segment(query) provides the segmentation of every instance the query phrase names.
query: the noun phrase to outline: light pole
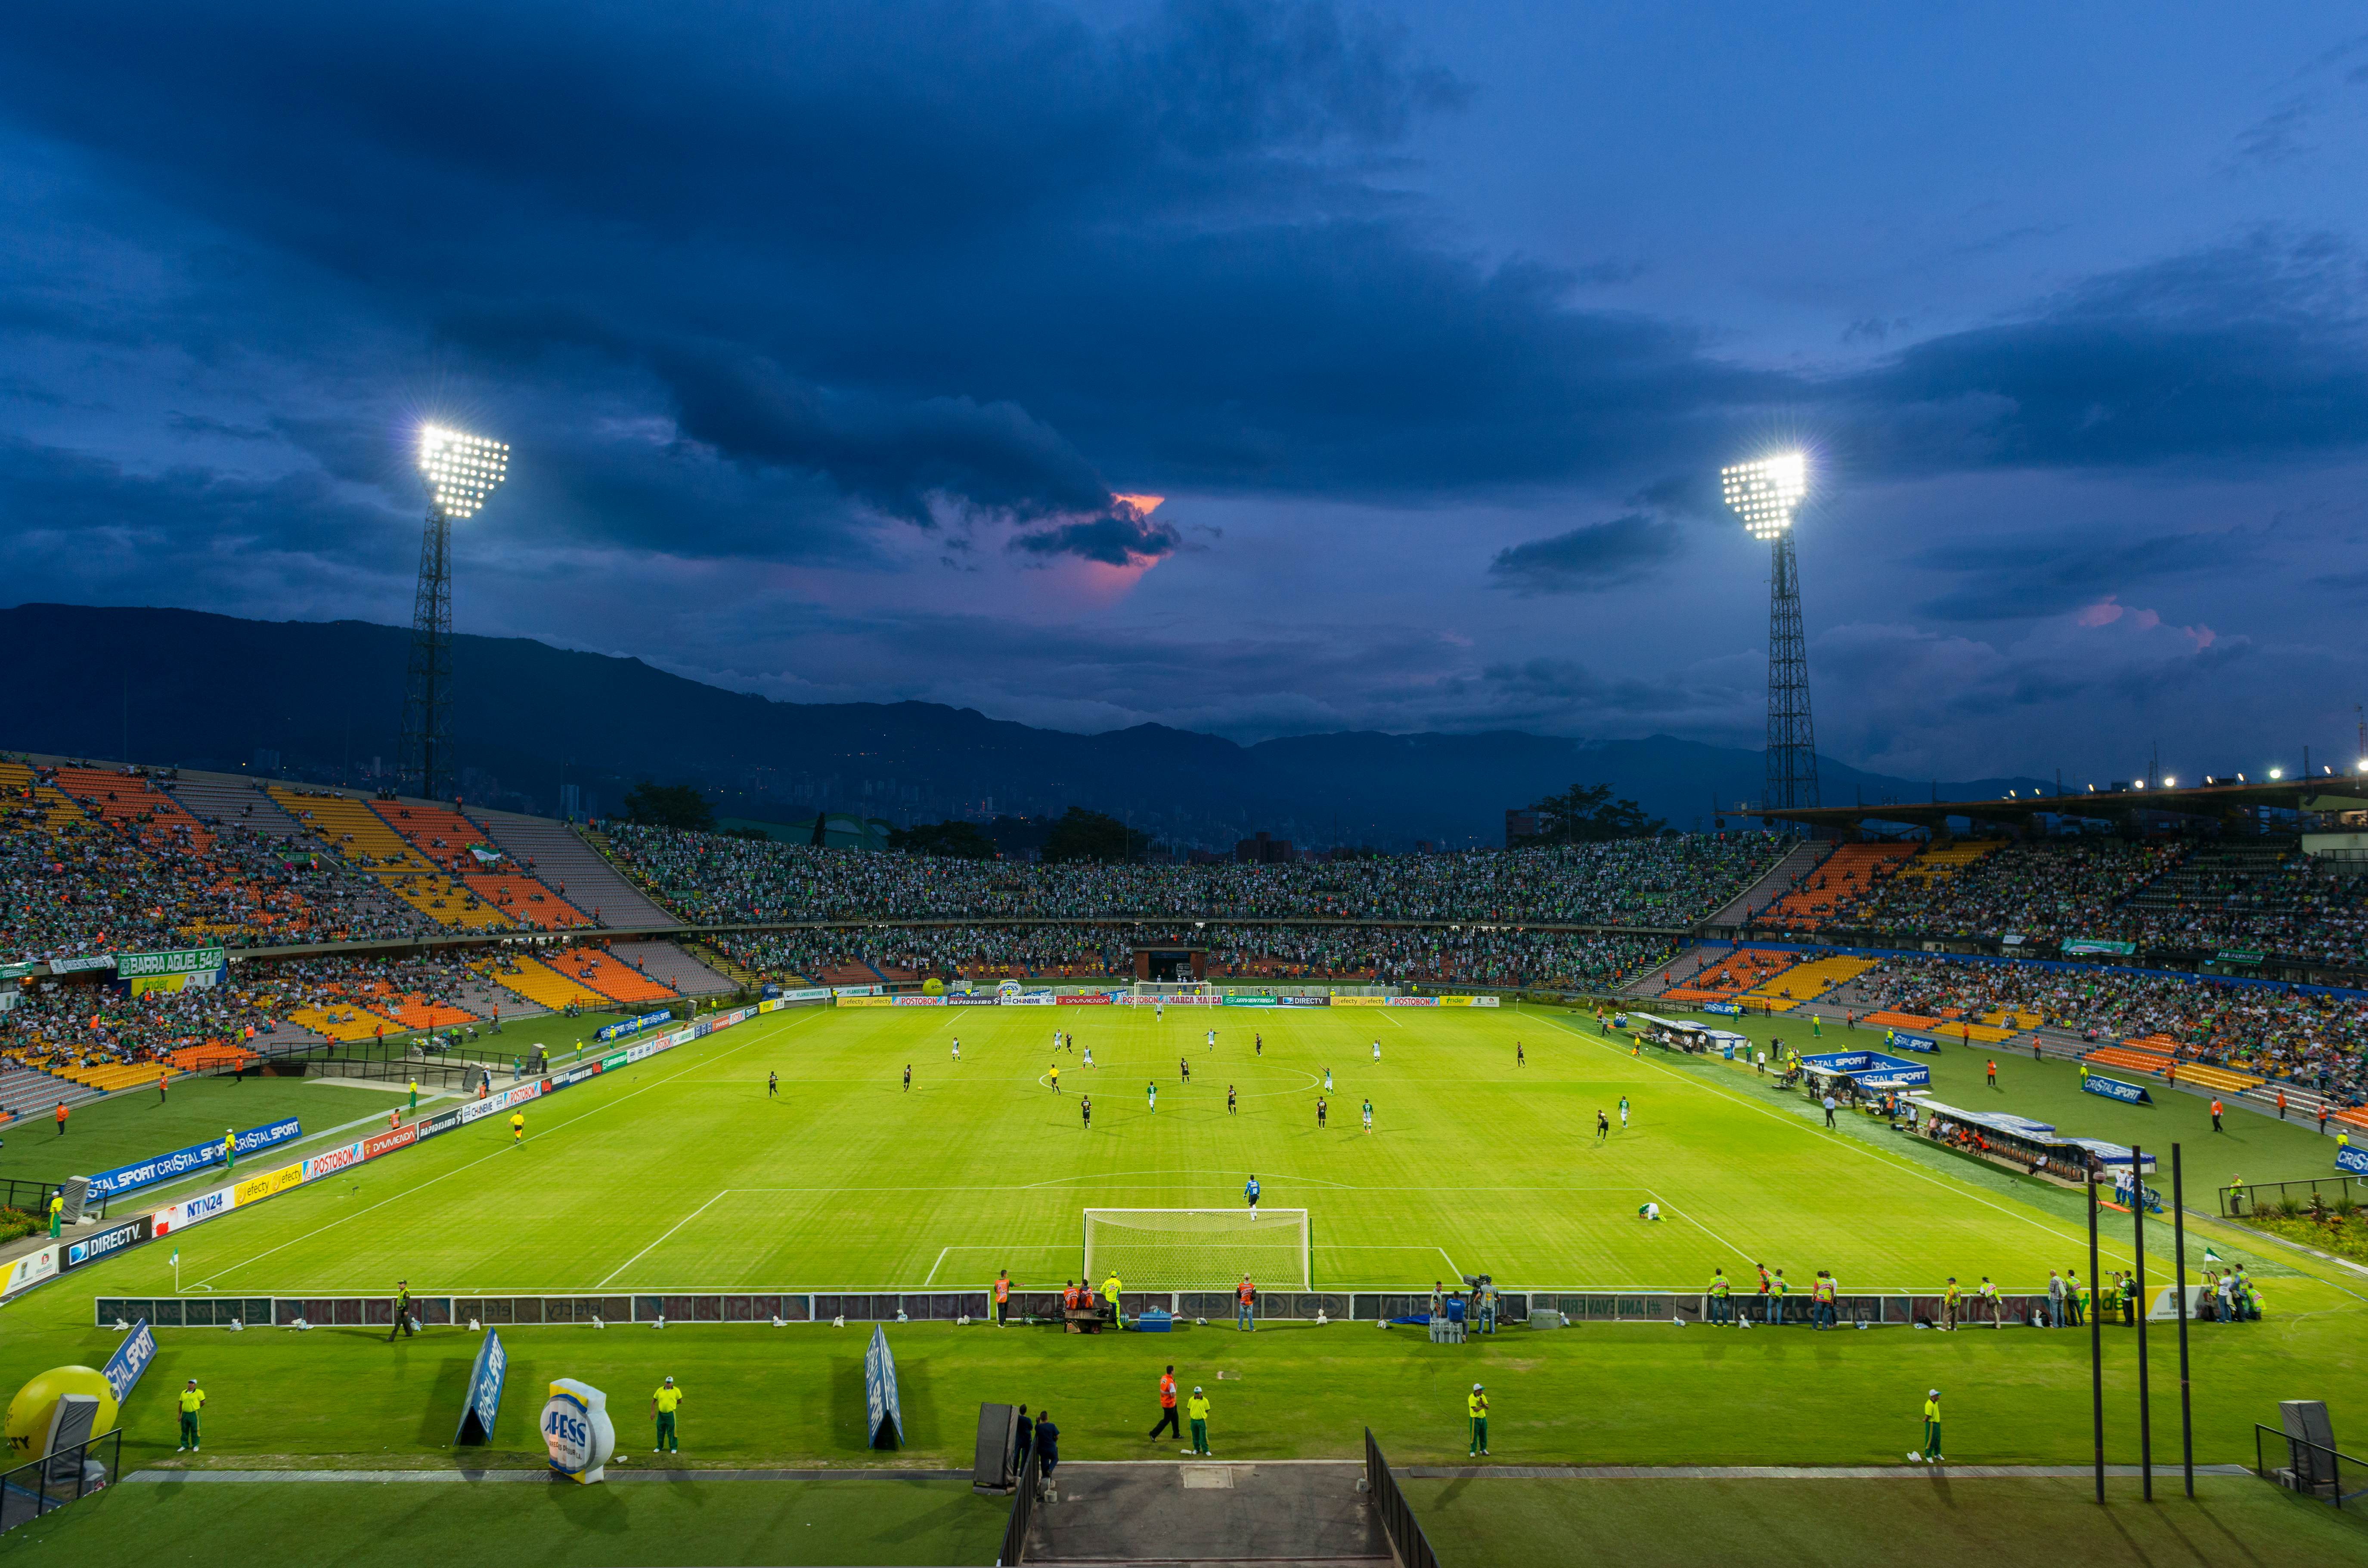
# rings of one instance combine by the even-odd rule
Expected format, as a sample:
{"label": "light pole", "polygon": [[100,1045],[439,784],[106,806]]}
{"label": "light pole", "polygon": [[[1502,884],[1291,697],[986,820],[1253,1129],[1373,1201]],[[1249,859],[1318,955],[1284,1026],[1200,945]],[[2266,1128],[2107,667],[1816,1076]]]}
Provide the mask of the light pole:
{"label": "light pole", "polygon": [[1805,455],[1795,450],[1722,469],[1722,488],[1725,504],[1738,515],[1750,537],[1771,546],[1768,712],[1762,808],[1816,807],[1820,800],[1793,524],[1808,489]]}
{"label": "light pole", "polygon": [[418,463],[429,493],[429,509],[424,528],[404,699],[403,774],[416,782],[422,799],[437,800],[438,784],[450,777],[452,675],[450,577],[450,524],[473,515],[506,477],[508,445],[433,425],[421,428]]}

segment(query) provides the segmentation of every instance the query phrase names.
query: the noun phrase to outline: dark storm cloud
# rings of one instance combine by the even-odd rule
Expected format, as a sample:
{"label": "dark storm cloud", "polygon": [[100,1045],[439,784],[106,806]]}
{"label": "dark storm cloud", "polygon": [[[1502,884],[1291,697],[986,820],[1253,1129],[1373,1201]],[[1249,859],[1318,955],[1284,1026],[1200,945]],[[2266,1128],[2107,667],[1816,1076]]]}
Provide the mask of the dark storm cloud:
{"label": "dark storm cloud", "polygon": [[2099,538],[2093,530],[2048,537],[1957,541],[1933,547],[1912,557],[1915,563],[1958,576],[1958,586],[1918,606],[1924,613],[1944,620],[1967,621],[2054,615],[2168,578],[2259,565],[2263,540],[2259,535],[2237,531],[2125,539]]}
{"label": "dark storm cloud", "polygon": [[1934,472],[1977,467],[2088,468],[2197,461],[2222,465],[2351,450],[2368,442],[2368,270],[2350,245],[2324,237],[2259,236],[2248,242],[2195,253],[2094,278],[2050,301],[2028,318],[1938,336],[1910,347],[1887,364],[1831,389],[1863,421],[1861,437],[1879,463],[1900,472]]}
{"label": "dark storm cloud", "polygon": [[1633,582],[1682,552],[1682,540],[1676,524],[1645,513],[1634,513],[1505,549],[1496,555],[1488,570],[1497,584],[1528,594],[1598,591]]}
{"label": "dark storm cloud", "polygon": [[1015,536],[1009,547],[1020,552],[1040,557],[1066,554],[1108,565],[1124,567],[1156,560],[1180,548],[1182,539],[1173,527],[1116,509],[1099,517]]}

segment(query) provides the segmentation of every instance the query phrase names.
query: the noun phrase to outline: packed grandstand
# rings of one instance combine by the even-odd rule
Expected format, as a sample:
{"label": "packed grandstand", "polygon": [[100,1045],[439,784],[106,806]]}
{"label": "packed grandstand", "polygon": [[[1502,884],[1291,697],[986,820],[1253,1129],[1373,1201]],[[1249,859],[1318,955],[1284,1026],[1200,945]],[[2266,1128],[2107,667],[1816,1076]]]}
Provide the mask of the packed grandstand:
{"label": "packed grandstand", "polygon": [[[1060,983],[1133,977],[1138,949],[1193,947],[1213,980],[1492,988],[1771,1013],[1811,1007],[1997,1044],[2036,1034],[2125,1055],[2134,1070],[2174,1061],[2228,1074],[2232,1088],[2289,1084],[2352,1106],[2368,1096],[2368,995],[2360,991],[2368,879],[2277,839],[2137,842],[2111,837],[1826,846],[1768,834],[1668,835],[1565,847],[1266,864],[1043,864],[836,849],[624,823],[577,825],[415,801],[213,776],[0,758],[0,984],[1,1110],[335,1043],[385,1041],[546,1012],[622,1011],[761,986],[906,986],[1011,978]],[[176,949],[225,956],[210,976],[125,982],[110,957]],[[2325,967],[2312,983],[2271,983],[2228,969],[2227,959]]]}

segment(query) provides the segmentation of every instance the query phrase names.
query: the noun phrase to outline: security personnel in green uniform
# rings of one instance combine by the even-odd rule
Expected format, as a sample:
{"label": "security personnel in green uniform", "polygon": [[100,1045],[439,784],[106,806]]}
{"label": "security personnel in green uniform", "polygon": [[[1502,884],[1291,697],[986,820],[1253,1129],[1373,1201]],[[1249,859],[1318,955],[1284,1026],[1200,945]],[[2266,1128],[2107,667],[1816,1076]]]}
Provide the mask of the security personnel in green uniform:
{"label": "security personnel in green uniform", "polygon": [[1930,1389],[1923,1406],[1924,1437],[1922,1450],[1908,1456],[1911,1462],[1943,1463],[1941,1449],[1941,1418],[1939,1389]]}
{"label": "security personnel in green uniform", "polygon": [[653,1396],[652,1408],[655,1425],[655,1445],[652,1451],[678,1452],[676,1413],[682,1400],[682,1393],[671,1376],[666,1376]]}
{"label": "security personnel in green uniform", "polygon": [[49,1204],[50,1233],[53,1241],[62,1235],[63,1202],[62,1191],[53,1195]]}
{"label": "security personnel in green uniform", "polygon": [[414,1332],[411,1322],[411,1298],[406,1280],[399,1281],[393,1305],[394,1322],[389,1335],[389,1343],[393,1342],[399,1334],[409,1337]]}
{"label": "security personnel in green uniform", "polygon": [[1467,1397],[1467,1411],[1470,1431],[1470,1449],[1473,1456],[1487,1455],[1488,1451],[1487,1402],[1483,1385],[1475,1382]]}
{"label": "security personnel in green uniform", "polygon": [[1212,1407],[1201,1386],[1196,1385],[1187,1402],[1192,1453],[1203,1456],[1212,1456],[1207,1436],[1207,1420]]}
{"label": "security personnel in green uniform", "polygon": [[1730,1286],[1722,1267],[1715,1270],[1707,1292],[1709,1299],[1709,1321],[1715,1325],[1729,1321],[1728,1303]]}
{"label": "security personnel in green uniform", "polygon": [[190,1379],[178,1395],[180,1446],[176,1451],[196,1451],[200,1448],[199,1413],[206,1397],[196,1379]]}

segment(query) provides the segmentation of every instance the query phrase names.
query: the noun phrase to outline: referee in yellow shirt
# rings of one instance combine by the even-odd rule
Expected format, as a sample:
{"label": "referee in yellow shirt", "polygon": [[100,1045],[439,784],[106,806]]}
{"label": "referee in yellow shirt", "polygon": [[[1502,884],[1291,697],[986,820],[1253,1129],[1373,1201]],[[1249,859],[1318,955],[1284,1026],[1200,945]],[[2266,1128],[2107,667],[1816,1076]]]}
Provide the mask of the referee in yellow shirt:
{"label": "referee in yellow shirt", "polygon": [[1487,1403],[1483,1385],[1475,1381],[1467,1399],[1467,1410],[1470,1426],[1471,1453],[1475,1457],[1488,1454]]}
{"label": "referee in yellow shirt", "polygon": [[525,1119],[522,1112],[515,1112],[509,1122],[513,1134],[513,1146],[517,1148],[522,1142],[525,1122]]}
{"label": "referee in yellow shirt", "polygon": [[678,1452],[676,1413],[682,1400],[682,1392],[671,1376],[666,1376],[652,1397],[652,1410],[655,1425],[655,1445],[652,1451]]}

